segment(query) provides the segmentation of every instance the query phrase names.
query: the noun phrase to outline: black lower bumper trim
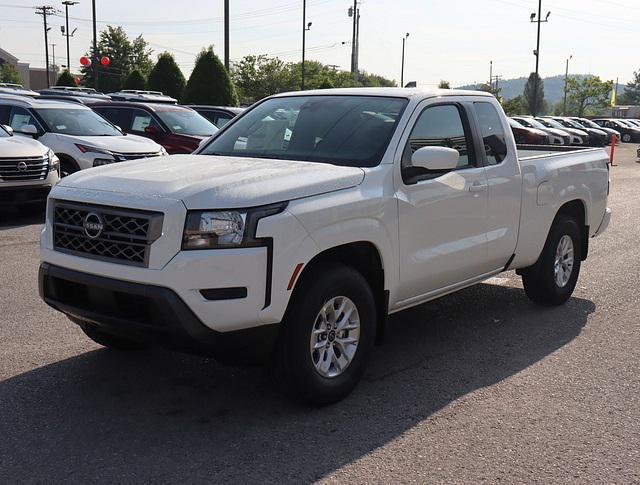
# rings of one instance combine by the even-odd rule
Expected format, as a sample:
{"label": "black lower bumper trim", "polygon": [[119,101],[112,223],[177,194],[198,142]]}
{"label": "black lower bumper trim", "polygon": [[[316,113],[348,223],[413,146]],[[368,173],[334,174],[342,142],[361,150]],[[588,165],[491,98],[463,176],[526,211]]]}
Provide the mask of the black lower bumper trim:
{"label": "black lower bumper trim", "polygon": [[279,325],[266,325],[230,332],[217,332],[204,325],[179,296],[171,289],[159,286],[128,282],[71,270],[42,262],[39,272],[39,289],[41,297],[47,304],[64,313],[74,322],[82,326],[95,325],[105,332],[143,342],[147,342],[184,351],[210,354],[223,361],[238,363],[260,363],[270,356],[279,332]]}
{"label": "black lower bumper trim", "polygon": [[51,186],[24,186],[2,187],[0,185],[0,202],[11,203],[15,204],[35,202],[45,202],[51,189]]}

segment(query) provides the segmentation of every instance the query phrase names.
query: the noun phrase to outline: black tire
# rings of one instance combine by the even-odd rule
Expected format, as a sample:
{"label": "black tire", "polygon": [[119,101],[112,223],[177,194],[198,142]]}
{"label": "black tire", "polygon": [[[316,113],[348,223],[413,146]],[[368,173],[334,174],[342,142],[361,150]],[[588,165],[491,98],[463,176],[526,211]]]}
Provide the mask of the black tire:
{"label": "black tire", "polygon": [[130,351],[143,350],[149,348],[149,345],[122,337],[106,333],[93,325],[87,325],[81,325],[82,330],[90,339],[99,344],[110,349],[122,351]]}
{"label": "black tire", "polygon": [[[295,291],[283,322],[283,326],[270,367],[271,375],[277,386],[286,394],[292,398],[316,405],[326,405],[341,400],[354,389],[362,376],[366,367],[374,344],[377,314],[373,293],[366,279],[357,271],[345,265],[333,263],[322,263],[304,273]],[[328,377],[321,375],[314,365],[310,347],[312,330],[319,312],[326,303],[339,296],[347,297],[354,303],[359,315],[360,332],[358,345],[351,361],[338,376]]]}
{"label": "black tire", "polygon": [[623,142],[628,143],[632,141],[632,139],[631,135],[627,134],[623,134],[622,137],[621,136]]}
{"label": "black tire", "polygon": [[72,174],[79,171],[79,167],[75,161],[66,157],[62,157],[60,160],[60,177],[62,178]]}
{"label": "black tire", "polygon": [[[560,305],[566,302],[571,296],[575,288],[580,271],[582,250],[583,243],[580,228],[574,219],[566,215],[558,215],[551,228],[541,255],[535,264],[521,272],[524,288],[528,297],[535,303],[548,306]],[[559,285],[556,279],[554,269],[557,249],[563,236],[569,236],[573,245],[573,266],[568,280],[564,286]]]}

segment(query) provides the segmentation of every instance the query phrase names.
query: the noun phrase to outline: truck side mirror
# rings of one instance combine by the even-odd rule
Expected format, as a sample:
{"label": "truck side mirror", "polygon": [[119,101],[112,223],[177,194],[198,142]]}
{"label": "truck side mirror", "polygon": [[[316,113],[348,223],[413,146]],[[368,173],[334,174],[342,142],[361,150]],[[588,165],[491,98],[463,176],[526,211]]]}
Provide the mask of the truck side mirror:
{"label": "truck side mirror", "polygon": [[19,130],[16,130],[20,133],[33,136],[35,138],[37,138],[40,133],[39,132],[36,126],[32,124],[26,124],[21,126]]}
{"label": "truck side mirror", "polygon": [[2,128],[11,136],[13,136],[14,132],[14,131],[12,127],[8,125],[2,125]]}
{"label": "truck side mirror", "polygon": [[429,146],[420,148],[413,153],[411,159],[411,165],[429,170],[435,171],[452,170],[457,168],[459,157],[459,152],[452,148],[436,146]]}

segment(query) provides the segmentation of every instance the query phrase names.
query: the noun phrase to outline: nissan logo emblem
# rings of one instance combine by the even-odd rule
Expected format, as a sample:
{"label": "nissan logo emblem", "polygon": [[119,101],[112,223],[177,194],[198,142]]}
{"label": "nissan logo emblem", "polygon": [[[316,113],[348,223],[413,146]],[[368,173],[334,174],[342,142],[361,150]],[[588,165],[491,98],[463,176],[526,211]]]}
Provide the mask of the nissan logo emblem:
{"label": "nissan logo emblem", "polygon": [[83,226],[84,234],[88,237],[92,239],[99,237],[102,233],[104,229],[104,223],[101,217],[97,214],[93,212],[89,212],[85,217],[83,222]]}
{"label": "nissan logo emblem", "polygon": [[22,161],[17,164],[17,170],[21,172],[23,172],[27,170],[28,166],[26,162]]}

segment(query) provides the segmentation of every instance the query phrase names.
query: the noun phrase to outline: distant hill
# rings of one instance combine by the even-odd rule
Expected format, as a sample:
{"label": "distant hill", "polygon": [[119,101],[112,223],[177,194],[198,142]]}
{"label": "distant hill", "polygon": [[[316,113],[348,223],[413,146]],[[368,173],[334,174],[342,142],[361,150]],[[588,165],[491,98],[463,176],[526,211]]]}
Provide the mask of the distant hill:
{"label": "distant hill", "polygon": [[[564,74],[555,76],[543,78],[545,98],[547,102],[556,103],[562,100],[564,95]],[[520,78],[501,80],[499,86],[501,89],[500,95],[507,99],[511,99],[523,93],[527,78],[522,77]],[[478,89],[479,84],[460,86],[459,89]],[[583,78],[587,76],[582,74],[579,75],[571,74],[571,77]]]}

